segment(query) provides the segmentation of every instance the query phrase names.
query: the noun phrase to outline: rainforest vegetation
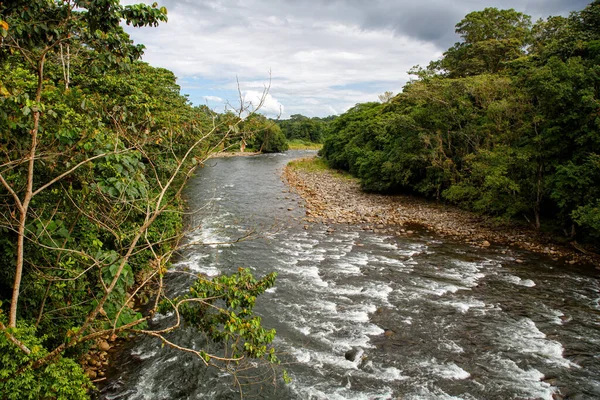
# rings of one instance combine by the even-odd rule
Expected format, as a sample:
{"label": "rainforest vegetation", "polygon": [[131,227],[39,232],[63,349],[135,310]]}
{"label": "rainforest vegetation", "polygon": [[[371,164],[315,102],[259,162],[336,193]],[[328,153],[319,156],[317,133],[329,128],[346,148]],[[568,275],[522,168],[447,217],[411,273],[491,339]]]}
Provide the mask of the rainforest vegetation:
{"label": "rainforest vegetation", "polygon": [[289,142],[293,143],[309,145],[310,144],[319,144],[323,142],[324,138],[328,136],[329,132],[330,122],[335,120],[336,116],[331,116],[324,118],[314,117],[310,118],[299,114],[292,114],[289,119],[280,119],[275,121],[282,131]]}
{"label": "rainforest vegetation", "polygon": [[[139,61],[144,46],[133,43],[120,24],[149,28],[167,20],[167,10],[156,5],[121,5],[118,0],[17,0],[0,2],[0,314],[0,399],[85,399],[92,384],[77,360],[96,338],[129,335],[151,335],[168,345],[198,355],[206,364],[220,367],[242,355],[276,361],[269,344],[275,333],[264,329],[252,310],[256,298],[274,283],[274,274],[257,280],[246,270],[211,280],[201,278],[193,284],[188,295],[172,299],[165,298],[163,280],[183,235],[182,192],[186,180],[215,151],[238,147],[241,140],[252,141],[255,148],[271,152],[283,136],[263,116],[249,115],[249,110],[216,114],[204,106],[193,107],[181,93],[172,72]],[[228,343],[226,357],[218,360],[207,352],[171,342],[164,336],[169,330],[153,331],[146,322],[155,309],[174,312],[213,341]],[[144,314],[134,304],[151,300]]]}
{"label": "rainforest vegetation", "polygon": [[[298,115],[277,122],[243,108],[219,114],[204,106],[193,106],[180,92],[174,73],[139,61],[145,47],[132,41],[120,24],[149,28],[167,21],[167,10],[156,5],[121,5],[118,0],[0,0],[0,302],[0,399],[86,399],[93,384],[78,360],[97,338],[147,334],[170,346],[197,355],[209,366],[234,366],[241,355],[277,363],[271,344],[276,332],[263,328],[253,309],[257,297],[274,284],[274,273],[257,280],[245,268],[232,275],[194,281],[186,295],[167,299],[163,288],[172,257],[181,247],[184,228],[182,192],[188,179],[215,151],[240,149],[240,143],[252,151],[271,152],[287,150],[289,142],[324,143],[322,154],[331,167],[346,170],[358,177],[365,191],[415,193],[503,219],[518,219],[592,244],[600,240],[600,0],[566,17],[553,17],[533,23],[529,16],[515,11],[492,8],[468,14],[455,28],[461,39],[438,60],[412,70],[413,78],[395,98],[387,93],[379,103],[358,104],[340,117],[310,118]],[[154,331],[147,321],[154,311],[172,312],[215,342],[226,343],[227,353],[216,355],[168,341],[167,330]],[[136,305],[148,303],[143,312]]]}
{"label": "rainforest vegetation", "polygon": [[560,232],[564,237],[596,243],[600,237],[600,1],[595,1],[582,10],[571,13],[569,17],[552,17],[532,23],[531,18],[520,12],[490,8],[469,14],[455,26],[461,40],[446,51],[441,59],[431,62],[426,68],[416,67],[410,72],[414,77],[398,95],[383,103],[358,104],[332,122],[322,153],[330,166],[349,171],[360,179],[363,188],[368,191],[416,193],[500,218],[525,221],[535,227]]}

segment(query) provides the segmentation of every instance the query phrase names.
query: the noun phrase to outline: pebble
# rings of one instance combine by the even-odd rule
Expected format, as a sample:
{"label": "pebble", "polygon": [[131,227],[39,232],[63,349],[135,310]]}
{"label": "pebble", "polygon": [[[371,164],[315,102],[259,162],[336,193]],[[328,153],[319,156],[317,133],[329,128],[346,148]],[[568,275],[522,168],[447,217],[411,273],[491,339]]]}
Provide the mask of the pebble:
{"label": "pebble", "polygon": [[[507,225],[500,228],[491,220],[480,215],[449,206],[445,206],[414,197],[400,195],[390,196],[361,192],[358,180],[352,179],[341,179],[327,172],[313,172],[284,168],[283,177],[287,182],[306,202],[306,214],[311,216],[314,222],[321,222],[329,224],[342,223],[361,225],[361,229],[368,231],[385,229],[386,225],[398,225],[396,229],[406,235],[412,235],[416,231],[398,227],[404,225],[420,225],[426,230],[434,231],[479,247],[490,247],[491,243],[512,245],[526,250],[551,255],[555,258],[566,258],[569,265],[581,262],[588,262],[600,269],[600,257],[594,254],[586,255],[568,245],[556,244],[549,235],[515,225]],[[516,263],[524,263],[521,259]]]}

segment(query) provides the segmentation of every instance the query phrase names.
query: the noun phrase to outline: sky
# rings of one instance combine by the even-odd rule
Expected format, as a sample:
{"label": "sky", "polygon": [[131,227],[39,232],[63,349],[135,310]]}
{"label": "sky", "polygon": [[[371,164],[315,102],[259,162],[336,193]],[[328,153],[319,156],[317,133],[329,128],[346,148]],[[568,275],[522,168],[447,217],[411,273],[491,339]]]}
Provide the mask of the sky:
{"label": "sky", "polygon": [[[182,90],[194,105],[205,104],[216,111],[239,107],[241,94],[245,102],[256,106],[267,89],[260,112],[272,117],[286,118],[294,114],[322,117],[342,113],[359,102],[378,101],[378,96],[386,91],[398,93],[410,78],[408,71],[415,65],[425,66],[432,60],[439,59],[445,50],[460,39],[454,32],[456,24],[469,12],[482,10],[487,7],[512,8],[531,16],[533,21],[553,15],[567,16],[570,11],[582,9],[592,0],[261,0],[157,0],[159,5],[167,8],[169,21],[156,28],[125,28],[133,40],[146,46],[143,60],[154,66],[166,68],[175,72]],[[155,1],[125,0],[121,4],[129,4]]]}

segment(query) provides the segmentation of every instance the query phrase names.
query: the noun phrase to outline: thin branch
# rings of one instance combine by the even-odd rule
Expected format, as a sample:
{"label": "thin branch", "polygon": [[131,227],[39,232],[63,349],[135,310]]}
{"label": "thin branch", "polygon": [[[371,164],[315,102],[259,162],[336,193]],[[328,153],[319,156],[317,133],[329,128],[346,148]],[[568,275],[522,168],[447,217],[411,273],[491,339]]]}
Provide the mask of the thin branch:
{"label": "thin branch", "polygon": [[29,355],[32,351],[20,341],[17,339],[11,334],[6,331],[7,329],[5,325],[1,322],[0,323],[0,330],[1,332],[2,330],[9,340],[22,350],[25,354]]}

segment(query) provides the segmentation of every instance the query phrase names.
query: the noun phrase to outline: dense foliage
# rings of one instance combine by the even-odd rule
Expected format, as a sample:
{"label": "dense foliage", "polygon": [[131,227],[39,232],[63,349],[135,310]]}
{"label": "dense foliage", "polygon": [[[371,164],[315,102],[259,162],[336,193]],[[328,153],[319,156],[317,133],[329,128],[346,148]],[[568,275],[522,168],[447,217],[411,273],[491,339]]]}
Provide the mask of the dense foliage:
{"label": "dense foliage", "polygon": [[364,189],[385,192],[413,192],[440,199],[477,211],[505,218],[517,218],[529,221],[538,228],[545,226],[582,239],[594,240],[600,237],[600,1],[596,0],[582,11],[572,13],[568,18],[553,17],[531,24],[529,17],[516,11],[491,8],[469,14],[456,27],[463,40],[450,48],[439,61],[432,62],[426,69],[416,67],[412,72],[417,77],[405,86],[403,92],[385,104],[371,103],[357,105],[332,123],[332,134],[325,142],[322,152],[332,167],[348,170],[360,178]]}
{"label": "dense foliage", "polygon": [[331,116],[324,118],[315,117],[311,118],[298,114],[294,114],[288,119],[275,121],[281,129],[288,141],[300,141],[306,143],[322,143],[323,139],[328,135],[329,129],[329,123],[336,118]]}
{"label": "dense foliage", "polygon": [[[163,277],[183,232],[181,191],[190,175],[212,152],[238,144],[243,137],[254,140],[244,128],[243,111],[219,115],[204,107],[193,107],[180,93],[173,73],[138,61],[144,46],[134,45],[120,25],[122,21],[138,27],[153,26],[166,20],[166,9],[153,5],[120,5],[118,0],[83,1],[19,0],[0,3],[0,260],[0,399],[49,398],[69,399],[86,398],[90,382],[76,361],[90,340],[110,334],[149,334],[164,340],[163,333],[147,329],[147,316],[133,308],[134,300],[145,300],[154,293],[164,300]],[[257,282],[245,272],[217,281],[198,280],[205,293],[222,298],[220,313],[233,321],[228,336],[218,340],[241,343],[244,356],[263,357],[274,335],[264,330],[253,316],[249,304],[245,315],[236,316],[237,304],[225,300],[230,294],[215,289],[240,281],[242,274],[246,286],[235,289],[241,298],[254,298],[275,279],[271,276]],[[191,323],[196,321],[193,308],[181,313]],[[221,360],[202,353],[205,363],[216,365]],[[209,325],[197,325],[205,334],[216,340]],[[270,151],[276,140],[270,137],[263,150]]]}
{"label": "dense foliage", "polygon": [[263,116],[258,114],[254,114],[245,119],[241,125],[243,130],[247,133],[248,136],[245,140],[249,150],[264,153],[273,153],[282,152],[288,150],[288,144],[285,137],[278,125]]}

